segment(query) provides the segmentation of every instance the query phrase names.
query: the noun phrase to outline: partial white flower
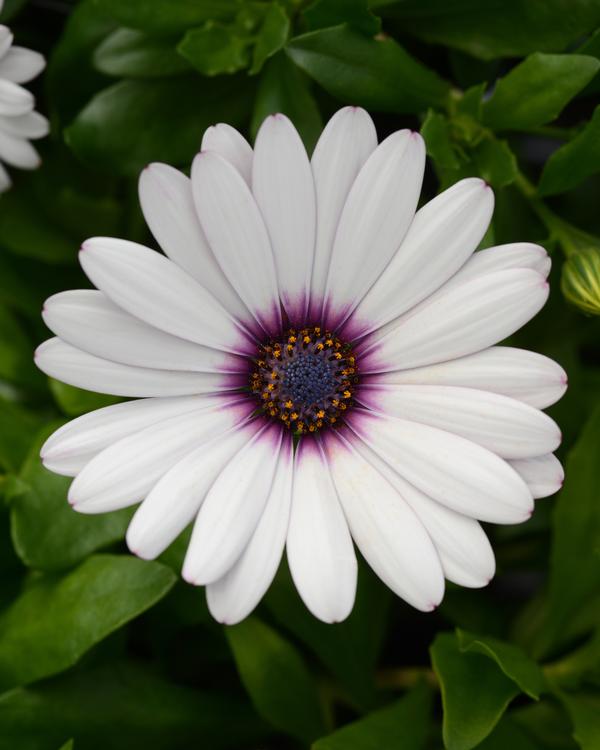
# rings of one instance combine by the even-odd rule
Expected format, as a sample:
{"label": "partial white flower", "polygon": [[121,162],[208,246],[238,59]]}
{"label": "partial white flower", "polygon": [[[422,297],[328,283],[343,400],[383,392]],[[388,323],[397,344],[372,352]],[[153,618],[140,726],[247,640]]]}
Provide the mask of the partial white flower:
{"label": "partial white flower", "polygon": [[21,85],[30,81],[41,73],[45,66],[44,56],[35,51],[13,45],[13,34],[7,26],[0,24],[0,193],[8,190],[12,183],[5,165],[26,170],[36,169],[40,164],[40,158],[30,140],[38,139],[47,135],[49,128],[47,119],[34,110],[35,100],[32,94]]}
{"label": "partial white flower", "polygon": [[479,521],[518,524],[531,516],[534,498],[554,493],[562,483],[562,469],[552,454],[562,439],[557,425],[539,409],[558,401],[566,389],[565,371],[547,357],[497,344],[533,317],[547,300],[549,260],[543,248],[523,242],[476,252],[493,212],[493,191],[479,179],[463,180],[416,211],[426,154],[419,134],[400,130],[378,145],[373,124],[367,112],[349,106],[329,121],[310,161],[292,123],[280,114],[268,118],[259,131],[254,151],[238,132],[224,124],[208,129],[190,179],[167,165],[151,164],[140,177],[140,200],[147,223],[165,254],[119,239],[94,238],[84,242],[79,260],[97,290],[66,291],[47,300],[42,317],[57,337],[39,347],[35,358],[42,371],[75,386],[134,399],[80,417],[56,431],[41,449],[46,467],[74,478],[68,499],[79,513],[100,513],[140,503],[126,535],[130,549],[142,558],[155,558],[191,523],[194,528],[182,571],[186,581],[206,587],[209,610],[223,623],[239,622],[257,605],[273,579],[285,547],[293,580],[311,613],[328,623],[343,620],[353,608],[357,573],[355,545],[384,582],[414,607],[428,612],[441,602],[445,579],[470,587],[485,586],[494,574],[494,554]]}

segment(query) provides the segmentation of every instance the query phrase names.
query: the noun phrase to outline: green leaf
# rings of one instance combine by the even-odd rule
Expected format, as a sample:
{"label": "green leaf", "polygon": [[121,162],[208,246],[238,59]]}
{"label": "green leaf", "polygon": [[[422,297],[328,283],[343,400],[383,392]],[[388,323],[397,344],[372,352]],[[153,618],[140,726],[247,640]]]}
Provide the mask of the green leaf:
{"label": "green leaf", "polygon": [[536,51],[551,52],[563,51],[570,42],[576,41],[600,25],[600,6],[595,2],[587,0],[544,0],[540,2],[530,2],[526,0],[505,0],[491,3],[472,0],[450,3],[445,0],[404,0],[396,2],[388,0],[371,0],[371,7],[382,14],[400,21],[403,31],[412,33],[429,42],[457,48],[483,60],[491,60],[497,57],[519,57]]}
{"label": "green leaf", "polygon": [[518,168],[516,158],[506,141],[499,140],[491,136],[483,139],[479,145],[473,149],[472,156],[476,174],[495,188],[499,189],[513,183],[517,176]]}
{"label": "green leaf", "polygon": [[477,636],[462,630],[458,629],[457,634],[460,650],[464,652],[471,652],[483,654],[494,660],[505,675],[518,685],[521,690],[534,699],[538,699],[541,693],[547,689],[545,677],[539,665],[517,646],[504,642],[492,637],[484,636]]}
{"label": "green leaf", "polygon": [[491,734],[481,743],[477,746],[477,750],[511,750],[540,750],[540,746],[536,744],[529,737],[509,715],[505,715],[496,726]]}
{"label": "green leaf", "polygon": [[315,685],[301,657],[295,648],[274,630],[252,616],[239,624],[225,629],[225,634],[232,650],[240,677],[259,714],[277,728],[304,742],[310,742],[324,733],[323,720]]}
{"label": "green leaf", "polygon": [[94,65],[101,72],[111,76],[122,77],[162,77],[185,72],[190,66],[176,51],[177,38],[169,39],[148,35],[136,30],[121,28],[107,36],[95,50],[93,56]]}
{"label": "green leaf", "polygon": [[75,737],[75,748],[90,750],[188,750],[192,748],[209,748],[213,750],[228,750],[246,747],[261,747],[265,732],[248,705],[212,686],[207,690],[196,690],[173,683],[131,663],[111,663],[99,668],[67,674],[27,688],[19,688],[0,696],[0,750],[45,750],[56,748],[68,737]]}
{"label": "green leaf", "polygon": [[551,55],[540,53],[534,53],[498,81],[491,98],[483,104],[484,122],[496,130],[509,129],[517,130],[537,127],[555,119],[566,105],[593,77],[600,68],[600,62],[594,58],[582,55]]}
{"label": "green leaf", "polygon": [[346,23],[366,35],[373,36],[381,31],[381,20],[375,16],[369,8],[367,0],[317,0],[302,12],[310,30],[319,29]]}
{"label": "green leaf", "polygon": [[74,743],[73,739],[69,740],[63,744],[59,750],[73,750],[74,748]]}
{"label": "green leaf", "polygon": [[382,748],[402,748],[402,750],[420,750],[424,747],[430,730],[431,692],[425,684],[419,684],[398,701],[382,709],[372,712],[365,717],[349,724],[314,743],[311,750],[382,750]]}
{"label": "green leaf", "polygon": [[60,672],[73,665],[94,645],[150,607],[166,594],[176,580],[175,573],[157,562],[145,562],[129,556],[97,555],[87,558],[80,566],[63,576],[52,574],[37,575],[16,601],[0,615],[0,686],[4,689],[18,685],[23,685]]}
{"label": "green leaf", "polygon": [[597,693],[580,694],[563,694],[559,696],[569,715],[574,725],[573,736],[582,750],[597,750],[600,746],[600,699]]}
{"label": "green leaf", "polygon": [[211,21],[200,28],[194,29],[188,32],[177,48],[178,52],[194,66],[198,71],[207,76],[214,76],[222,74],[232,74],[248,66],[249,57],[248,48],[249,43],[247,38],[239,36],[235,28]]}
{"label": "green leaf", "polygon": [[590,176],[600,171],[600,105],[595,110],[590,120],[575,138],[554,152],[545,164],[537,191],[542,195],[552,195],[564,192],[574,187]]}
{"label": "green leaf", "polygon": [[569,620],[575,617],[579,611],[588,608],[592,599],[600,593],[600,581],[598,575],[600,548],[600,504],[598,500],[598,488],[600,484],[600,464],[597,459],[600,452],[600,405],[592,413],[577,443],[568,456],[565,469],[566,482],[555,505],[553,519],[553,537],[545,625],[537,645],[537,653],[546,653],[561,643]]}
{"label": "green leaf", "polygon": [[4,24],[9,20],[13,18],[22,8],[26,4],[27,0],[5,0],[2,6],[0,14],[0,21]]}
{"label": "green leaf", "polygon": [[428,112],[421,128],[421,134],[425,141],[427,153],[433,160],[437,168],[448,170],[458,169],[460,164],[453,144],[450,129],[450,125],[448,119],[442,114],[430,109]]}
{"label": "green leaf", "polygon": [[434,73],[412,57],[396,42],[389,37],[370,39],[353,30],[346,24],[298,36],[289,42],[286,49],[291,58],[326,90],[341,101],[364,106],[377,111],[404,113],[418,112],[430,106],[443,106],[449,91],[449,85]]}
{"label": "green leaf", "polygon": [[78,416],[84,413],[110,405],[117,403],[123,400],[119,397],[96,393],[84,390],[64,383],[49,377],[50,389],[55,400],[62,411],[68,416]]}
{"label": "green leaf", "polygon": [[123,537],[131,515],[130,509],[99,515],[84,515],[73,510],[67,501],[67,492],[71,479],[53,473],[44,468],[39,457],[39,452],[42,442],[58,425],[47,426],[31,447],[30,453],[19,475],[18,493],[14,492],[9,495],[11,514],[11,533],[15,550],[23,562],[30,567],[43,570],[60,570],[74,565],[92,552],[115,542]]}
{"label": "green leaf", "polygon": [[310,91],[306,77],[284,53],[278,53],[275,57],[268,61],[261,74],[252,117],[251,132],[254,137],[265,118],[274,113],[283,113],[291,119],[301,136],[307,150],[310,154],[322,130],[323,124],[318,107]]}
{"label": "green leaf", "polygon": [[286,13],[282,7],[276,3],[272,3],[268,8],[266,12],[260,29],[257,35],[252,60],[252,65],[249,72],[252,74],[258,73],[262,68],[265,62],[280,50],[284,45],[287,40],[290,28],[290,21]]}
{"label": "green leaf", "polygon": [[92,60],[93,49],[114,29],[114,21],[100,10],[96,0],[81,0],[72,10],[66,22],[62,36],[52,50],[45,75],[50,109],[56,124],[63,126],[73,118],[94,92],[106,84],[107,79],[94,68]]}
{"label": "green leaf", "polygon": [[233,17],[238,8],[238,0],[151,0],[129,0],[125,2],[118,0],[94,0],[97,7],[123,26],[161,34],[181,32],[209,20],[225,20]]}
{"label": "green leaf", "polygon": [[0,423],[3,427],[0,431],[0,467],[7,471],[15,472],[19,470],[29,451],[31,443],[41,427],[43,420],[38,414],[26,410],[19,405],[0,397]]}
{"label": "green leaf", "polygon": [[359,568],[356,600],[352,612],[344,622],[332,625],[322,623],[309,613],[297,592],[286,567],[282,566],[265,598],[265,604],[277,622],[307,645],[340,683],[352,702],[362,711],[374,705],[375,689],[374,671],[386,631],[386,622],[390,601],[390,592],[365,565],[361,564]]}
{"label": "green leaf", "polygon": [[163,161],[178,165],[189,163],[199,147],[204,130],[215,122],[227,122],[238,127],[247,115],[253,90],[247,82],[230,77],[203,81],[194,75],[154,80],[126,80],[112,86],[96,95],[66,131],[67,142],[78,156],[95,168],[123,175],[137,175],[144,165],[152,161]]}
{"label": "green leaf", "polygon": [[511,700],[519,693],[519,688],[488,658],[478,653],[461,653],[456,636],[448,633],[441,633],[436,638],[430,650],[433,667],[441,685],[443,710],[443,734],[445,746],[448,750],[470,750],[488,736],[501,717]]}

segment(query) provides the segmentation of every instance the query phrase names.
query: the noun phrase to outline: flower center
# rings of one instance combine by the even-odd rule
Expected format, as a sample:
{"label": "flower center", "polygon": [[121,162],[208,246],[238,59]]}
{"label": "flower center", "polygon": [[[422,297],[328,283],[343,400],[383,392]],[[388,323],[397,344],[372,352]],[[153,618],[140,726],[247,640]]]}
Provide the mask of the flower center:
{"label": "flower center", "polygon": [[355,357],[349,344],[345,343],[328,331],[318,326],[299,330],[291,329],[278,338],[261,345],[250,380],[251,389],[259,400],[260,406],[266,415],[282,421],[288,428],[299,434],[315,432],[326,426],[336,425],[353,402],[352,397],[358,381]]}

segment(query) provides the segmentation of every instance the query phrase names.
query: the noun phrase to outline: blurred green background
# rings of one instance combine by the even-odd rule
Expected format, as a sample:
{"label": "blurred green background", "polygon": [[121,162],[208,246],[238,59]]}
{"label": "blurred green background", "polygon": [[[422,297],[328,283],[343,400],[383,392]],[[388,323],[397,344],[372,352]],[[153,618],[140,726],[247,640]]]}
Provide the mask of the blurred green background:
{"label": "blurred green background", "polygon": [[[33,86],[40,110],[51,118],[52,135],[40,144],[44,164],[35,174],[13,173],[15,188],[0,198],[0,494],[0,750],[204,749],[447,750],[600,749],[600,306],[600,0],[278,0],[31,0],[7,0],[0,20],[13,28],[16,44],[44,52],[50,64]],[[497,554],[498,574],[487,589],[474,591],[450,586],[436,614],[421,614],[392,596],[362,564],[356,608],[348,621],[331,627],[315,620],[301,604],[284,566],[256,614],[236,627],[223,628],[209,618],[202,593],[178,578],[185,540],[179,540],[156,562],[146,563],[128,555],[122,540],[129,511],[96,517],[76,515],[65,502],[68,480],[43,470],[37,457],[40,443],[60,422],[111,401],[49,380],[32,365],[32,348],[49,335],[39,318],[42,301],[53,292],[87,285],[75,259],[82,240],[93,235],[119,236],[154,246],[138,207],[136,177],[146,162],[163,160],[187,170],[207,125],[224,120],[252,138],[265,115],[278,110],[292,118],[310,152],[326,118],[347,102],[362,105],[374,115],[380,138],[403,126],[422,131],[429,156],[422,201],[465,175],[480,175],[494,186],[497,210],[484,245],[525,240],[541,242],[553,256],[551,299],[540,315],[509,342],[552,356],[566,368],[571,383],[566,397],[550,411],[563,430],[566,485],[557,497],[538,501],[533,518],[521,526],[488,528]]]}

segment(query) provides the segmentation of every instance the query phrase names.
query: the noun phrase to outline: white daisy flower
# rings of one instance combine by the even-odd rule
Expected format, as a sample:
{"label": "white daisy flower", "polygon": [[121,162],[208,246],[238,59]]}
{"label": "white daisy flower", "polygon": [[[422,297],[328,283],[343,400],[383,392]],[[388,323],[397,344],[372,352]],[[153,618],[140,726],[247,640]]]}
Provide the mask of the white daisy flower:
{"label": "white daisy flower", "polygon": [[56,337],[42,344],[35,359],[42,371],[71,385],[136,399],[87,414],[58,429],[43,446],[42,457],[48,469],[74,478],[68,500],[81,513],[101,513],[140,503],[127,532],[128,547],[141,558],[154,559],[193,521],[193,530],[183,567],[185,580],[205,587],[210,611],[221,622],[237,623],[255,607],[271,583],[285,547],[293,580],[309,611],[325,622],[342,621],[353,608],[357,573],[355,545],[372,568],[393,591],[419,610],[430,611],[442,600],[445,578],[467,587],[485,586],[494,574],[494,555],[479,521],[513,525],[530,517],[534,498],[550,494],[560,487],[564,473],[552,454],[562,439],[557,424],[540,410],[558,400],[567,388],[564,370],[543,355],[496,345],[533,317],[547,300],[549,259],[542,247],[524,242],[476,251],[494,210],[492,190],[479,179],[464,179],[416,211],[426,155],[420,135],[402,129],[378,144],[373,123],[366,111],[351,106],[338,112],[327,125],[310,160],[292,123],[282,115],[269,116],[259,131],[254,150],[235,129],[223,124],[208,129],[189,178],[165,164],[151,164],[140,177],[140,200],[147,223],[165,255],[126,240],[96,237],[85,242],[80,253],[81,266],[97,290],[68,291],[49,298],[42,315]]}
{"label": "white daisy flower", "polygon": [[[46,67],[44,57],[36,51],[13,45],[13,34],[6,25],[0,25],[0,192],[8,191],[12,182],[4,165],[28,170],[35,169],[40,165],[40,157],[29,140],[42,138],[48,134],[49,126],[46,118],[34,110],[35,100],[31,93],[20,85],[28,82],[37,76]],[[0,0],[0,12],[4,1]]]}

